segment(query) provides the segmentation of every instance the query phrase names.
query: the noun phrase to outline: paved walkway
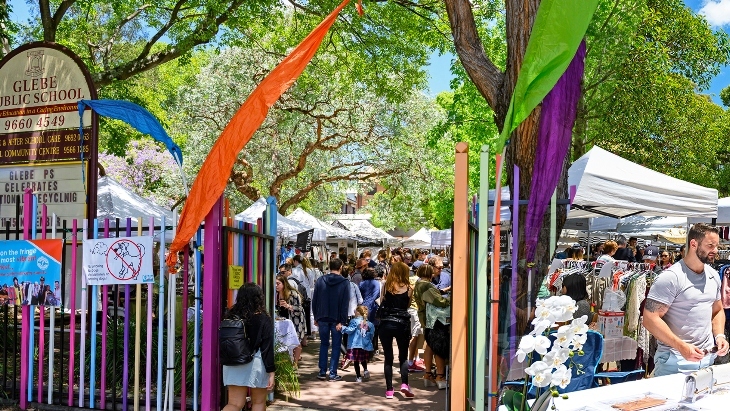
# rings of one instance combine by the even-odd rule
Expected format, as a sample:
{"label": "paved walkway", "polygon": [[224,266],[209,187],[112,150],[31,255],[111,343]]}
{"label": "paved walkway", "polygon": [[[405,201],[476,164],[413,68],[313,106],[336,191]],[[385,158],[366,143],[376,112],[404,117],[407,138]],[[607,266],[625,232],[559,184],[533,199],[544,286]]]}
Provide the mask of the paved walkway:
{"label": "paved walkway", "polygon": [[[299,370],[301,390],[300,398],[287,398],[277,396],[276,400],[268,409],[272,411],[340,410],[355,410],[360,411],[389,410],[410,411],[408,410],[441,411],[446,410],[446,390],[439,390],[435,387],[424,388],[421,378],[423,373],[409,374],[411,388],[415,395],[414,399],[407,399],[397,390],[394,399],[385,399],[385,383],[382,358],[367,367],[372,375],[370,381],[360,383],[356,383],[354,367],[350,366],[347,370],[337,371],[344,379],[338,382],[321,381],[316,378],[318,373],[318,365],[319,339],[310,342],[303,352]],[[394,385],[397,389],[400,385],[399,372],[394,371]],[[397,347],[395,357],[397,362]]]}

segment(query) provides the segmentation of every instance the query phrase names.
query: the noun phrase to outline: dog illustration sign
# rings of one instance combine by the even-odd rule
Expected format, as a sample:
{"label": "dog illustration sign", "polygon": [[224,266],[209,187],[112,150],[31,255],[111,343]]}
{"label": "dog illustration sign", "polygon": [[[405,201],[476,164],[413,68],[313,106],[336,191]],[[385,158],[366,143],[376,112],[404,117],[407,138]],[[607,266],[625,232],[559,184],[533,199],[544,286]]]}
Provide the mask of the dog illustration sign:
{"label": "dog illustration sign", "polygon": [[84,240],[83,263],[84,274],[89,285],[154,283],[153,264],[153,239],[149,236],[142,237],[128,237]]}

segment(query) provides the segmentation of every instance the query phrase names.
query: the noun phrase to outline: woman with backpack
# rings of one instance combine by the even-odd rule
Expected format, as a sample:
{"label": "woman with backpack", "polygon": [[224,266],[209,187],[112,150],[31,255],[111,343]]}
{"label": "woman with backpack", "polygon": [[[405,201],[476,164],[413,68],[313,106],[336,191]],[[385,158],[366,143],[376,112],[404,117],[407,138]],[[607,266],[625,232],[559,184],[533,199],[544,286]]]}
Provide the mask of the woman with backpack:
{"label": "woman with backpack", "polygon": [[222,411],[239,411],[245,407],[248,389],[251,389],[252,411],[262,411],[266,409],[267,391],[273,390],[275,382],[274,341],[273,335],[274,331],[273,322],[265,307],[265,299],[261,287],[253,283],[246,283],[239,289],[235,304],[226,312],[224,319],[242,319],[249,342],[248,346],[254,354],[252,360],[245,364],[229,366],[223,365],[223,384],[228,387],[228,403]]}
{"label": "woman with backpack", "polygon": [[[276,300],[277,316],[290,319],[297,331],[297,336],[300,342],[306,339],[306,330],[304,310],[302,304],[302,298],[297,290],[295,290],[284,275],[277,275],[275,284],[277,296]],[[297,365],[301,356],[302,346],[300,345],[293,349],[294,365]]]}

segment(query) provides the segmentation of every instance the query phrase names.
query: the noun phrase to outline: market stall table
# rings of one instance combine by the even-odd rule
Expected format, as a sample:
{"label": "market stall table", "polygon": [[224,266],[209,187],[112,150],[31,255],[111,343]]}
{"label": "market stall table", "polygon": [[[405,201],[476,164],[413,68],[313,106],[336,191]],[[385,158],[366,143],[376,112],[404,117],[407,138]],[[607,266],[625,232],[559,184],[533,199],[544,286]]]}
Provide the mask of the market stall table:
{"label": "market stall table", "polygon": [[[604,340],[603,352],[600,363],[616,362],[621,360],[632,359],[636,358],[637,348],[637,342],[630,337],[624,336],[620,338],[609,338]],[[524,371],[528,366],[527,361],[520,363],[515,360],[512,364],[506,380],[511,381],[523,379],[526,376]]]}
{"label": "market stall table", "polygon": [[[684,387],[685,375],[681,373],[629,382],[608,385],[591,389],[569,393],[567,399],[556,397],[554,403],[557,411],[616,411],[612,404],[638,399],[648,395],[666,399],[666,404],[644,409],[648,411],[679,410],[718,410],[727,409],[730,396],[730,363],[713,367],[716,382],[713,393],[701,395],[695,403],[679,403]],[[506,406],[499,406],[499,411],[506,411]]]}

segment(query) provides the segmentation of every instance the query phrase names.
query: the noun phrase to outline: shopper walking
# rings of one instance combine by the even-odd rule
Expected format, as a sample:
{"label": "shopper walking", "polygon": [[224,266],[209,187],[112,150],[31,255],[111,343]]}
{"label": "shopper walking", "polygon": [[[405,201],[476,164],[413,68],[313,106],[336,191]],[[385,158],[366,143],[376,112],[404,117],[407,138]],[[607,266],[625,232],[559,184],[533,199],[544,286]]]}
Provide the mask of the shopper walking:
{"label": "shopper walking", "polygon": [[[317,280],[312,301],[312,308],[316,325],[319,329],[320,336],[319,367],[319,380],[326,380],[329,376],[330,381],[339,381],[343,378],[336,373],[339,361],[340,345],[342,339],[341,328],[347,323],[348,317],[347,313],[350,299],[349,288],[350,282],[339,273],[343,265],[342,260],[335,258],[330,261],[329,266],[330,272]],[[332,342],[332,352],[328,367],[328,357],[330,346],[330,337]]]}
{"label": "shopper walking", "polygon": [[274,331],[273,322],[265,307],[264,295],[260,286],[252,283],[246,283],[239,289],[235,304],[226,313],[225,318],[238,318],[243,320],[245,329],[250,342],[250,346],[255,353],[252,361],[246,364],[231,366],[223,366],[223,383],[228,389],[228,402],[222,411],[238,411],[246,407],[246,400],[249,388],[253,411],[262,411],[266,409],[267,391],[273,390],[275,382],[274,341]]}
{"label": "shopper walking", "polygon": [[399,366],[401,377],[401,383],[400,390],[407,399],[414,397],[408,382],[408,348],[411,337],[411,317],[408,311],[411,301],[413,291],[409,281],[409,268],[405,263],[397,262],[392,267],[384,288],[381,293],[380,320],[379,336],[384,356],[384,370],[386,385],[385,397],[389,399],[394,397],[393,376],[393,363],[394,359],[393,346],[394,338],[398,346],[399,356]]}

